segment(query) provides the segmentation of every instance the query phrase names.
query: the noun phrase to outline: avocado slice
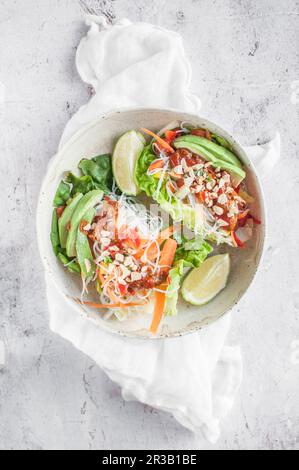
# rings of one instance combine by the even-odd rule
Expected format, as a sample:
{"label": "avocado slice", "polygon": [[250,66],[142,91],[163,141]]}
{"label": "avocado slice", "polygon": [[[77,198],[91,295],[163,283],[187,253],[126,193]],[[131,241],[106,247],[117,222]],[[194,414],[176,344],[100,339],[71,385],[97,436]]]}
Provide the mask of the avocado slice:
{"label": "avocado slice", "polygon": [[79,201],[82,197],[83,195],[82,193],[78,193],[74,198],[70,200],[70,201],[64,210],[58,222],[59,235],[61,247],[65,249],[66,245],[68,235],[68,231],[67,229],[74,211]]}
{"label": "avocado slice", "polygon": [[77,205],[71,218],[70,229],[67,237],[66,248],[66,252],[69,257],[73,257],[76,256],[76,242],[77,232],[79,224],[86,212],[97,204],[102,198],[104,194],[102,190],[92,190],[86,194],[82,197]]}
{"label": "avocado slice", "polygon": [[198,136],[191,135],[188,135],[177,138],[174,142],[175,147],[177,142],[184,142],[192,144],[198,145],[202,147],[212,153],[216,159],[227,162],[236,166],[242,168],[241,163],[234,153],[227,149],[205,138]]}
{"label": "avocado slice", "polygon": [[213,161],[217,161],[220,160],[216,158],[211,152],[196,144],[187,142],[185,141],[181,141],[177,142],[178,138],[174,143],[175,147],[178,148],[185,148],[202,157],[208,161],[213,162]]}
{"label": "avocado slice", "polygon": [[[95,272],[95,265],[89,242],[87,235],[80,230],[80,223],[77,231],[76,244],[77,260],[80,266],[81,270],[81,276],[85,279],[89,279],[93,277]],[[83,220],[86,221],[86,224],[90,224],[95,216],[96,211],[94,208],[90,208],[84,215],[80,222]]]}
{"label": "avocado slice", "polygon": [[246,174],[244,170],[229,163],[218,160],[219,161],[213,161],[212,164],[215,168],[220,168],[228,171],[229,175],[230,174],[233,187],[236,188],[243,181],[246,176]]}

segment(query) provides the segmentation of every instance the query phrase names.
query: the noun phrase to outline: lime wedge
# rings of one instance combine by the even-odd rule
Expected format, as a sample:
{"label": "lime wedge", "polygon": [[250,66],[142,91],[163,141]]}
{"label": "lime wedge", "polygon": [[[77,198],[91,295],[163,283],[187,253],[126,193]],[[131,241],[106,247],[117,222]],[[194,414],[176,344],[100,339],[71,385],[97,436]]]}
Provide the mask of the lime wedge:
{"label": "lime wedge", "polygon": [[205,260],[199,267],[192,270],[185,279],[182,286],[182,295],[185,301],[191,304],[199,306],[207,303],[215,297],[226,285],[230,267],[230,258],[228,254],[219,255],[213,256]]}
{"label": "lime wedge", "polygon": [[122,135],[117,142],[112,157],[112,164],[114,177],[119,188],[124,194],[136,196],[139,192],[139,189],[135,181],[134,174],[135,166],[145,145],[145,138],[138,132],[131,130]]}

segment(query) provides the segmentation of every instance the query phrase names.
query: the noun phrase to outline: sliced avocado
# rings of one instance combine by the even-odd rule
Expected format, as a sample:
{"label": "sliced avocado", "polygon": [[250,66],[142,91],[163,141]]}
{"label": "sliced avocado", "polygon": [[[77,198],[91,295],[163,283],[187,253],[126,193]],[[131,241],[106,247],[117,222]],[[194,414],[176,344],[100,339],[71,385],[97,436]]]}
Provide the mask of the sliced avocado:
{"label": "sliced avocado", "polygon": [[229,163],[242,168],[242,166],[239,160],[234,153],[227,149],[205,138],[198,136],[191,135],[188,135],[177,138],[174,142],[174,146],[178,142],[186,142],[198,145],[209,151],[213,154],[215,158],[222,161],[226,161]]}
{"label": "sliced avocado", "polygon": [[217,161],[220,160],[216,158],[211,152],[200,146],[196,144],[187,142],[185,141],[181,141],[177,142],[178,138],[174,143],[175,147],[178,148],[185,148],[202,157],[208,161],[213,162],[213,161]]}
{"label": "sliced avocado", "polygon": [[68,233],[66,245],[66,252],[69,257],[73,257],[76,256],[76,242],[77,232],[79,224],[86,212],[97,204],[102,198],[104,194],[102,190],[92,190],[83,196],[77,205],[71,218],[70,229]]}
{"label": "sliced avocado", "polygon": [[[95,265],[90,247],[89,242],[87,235],[80,230],[80,223],[77,231],[76,244],[77,260],[80,266],[81,270],[81,274],[84,279],[87,279],[93,277],[95,272]],[[86,221],[86,224],[90,224],[94,217],[96,212],[94,208],[87,210],[80,222],[83,220]]]}
{"label": "sliced avocado", "polygon": [[70,222],[74,211],[80,199],[81,199],[83,195],[84,194],[78,193],[69,203],[66,207],[61,216],[58,222],[59,233],[60,243],[62,248],[66,247],[67,238],[68,234],[68,225]]}
{"label": "sliced avocado", "polygon": [[246,175],[245,171],[240,168],[230,164],[229,163],[218,160],[219,161],[214,161],[213,160],[212,165],[217,168],[217,167],[228,171],[231,176],[231,178],[232,184],[234,188],[238,186],[243,180],[246,176]]}

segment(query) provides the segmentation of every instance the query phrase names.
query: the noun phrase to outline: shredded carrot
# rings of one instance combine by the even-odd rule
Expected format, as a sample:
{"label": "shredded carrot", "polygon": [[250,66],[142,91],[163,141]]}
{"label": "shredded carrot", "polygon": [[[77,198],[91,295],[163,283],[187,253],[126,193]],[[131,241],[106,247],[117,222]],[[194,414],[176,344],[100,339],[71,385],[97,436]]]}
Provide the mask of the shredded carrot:
{"label": "shredded carrot", "polygon": [[[169,226],[169,227],[163,230],[159,233],[157,238],[156,240],[159,245],[161,245],[164,241],[168,239],[172,236],[174,232],[174,228],[173,226]],[[158,250],[156,245],[153,240],[151,245],[147,248],[147,258],[151,260],[155,259],[158,253]],[[140,259],[144,254],[146,245],[148,244],[149,240],[143,239],[141,241],[141,247],[134,256],[136,259]]]}
{"label": "shredded carrot", "polygon": [[164,161],[162,160],[157,160],[150,164],[150,165],[148,169],[148,171],[152,171],[156,169],[163,168],[164,166]]}
{"label": "shredded carrot", "polygon": [[174,229],[173,225],[161,231],[157,239],[158,243],[161,244],[164,240],[168,239],[173,235],[174,231]]}
{"label": "shredded carrot", "polygon": [[149,130],[145,128],[140,128],[142,129],[140,130],[156,139],[159,144],[166,150],[171,153],[174,153],[175,151],[167,142],[156,134]]}
{"label": "shredded carrot", "polygon": [[[153,334],[156,334],[163,315],[166,299],[166,290],[169,283],[169,278],[166,282],[157,287],[159,290],[164,292],[155,291],[155,305],[153,317],[151,326],[149,331]],[[166,241],[161,252],[159,263],[162,266],[171,266],[173,262],[177,246],[177,242],[173,239],[169,238]]]}
{"label": "shredded carrot", "polygon": [[150,328],[150,332],[155,335],[157,332],[159,326],[162,319],[165,306],[166,299],[166,295],[165,293],[167,288],[167,284],[163,284],[158,287],[159,289],[164,291],[164,293],[156,291],[155,292],[155,303],[154,312],[151,325]]}
{"label": "shredded carrot", "polygon": [[173,239],[170,238],[166,240],[164,245],[161,251],[159,263],[159,265],[163,266],[167,266],[171,267],[172,264],[174,259],[175,253],[177,246],[177,242]]}

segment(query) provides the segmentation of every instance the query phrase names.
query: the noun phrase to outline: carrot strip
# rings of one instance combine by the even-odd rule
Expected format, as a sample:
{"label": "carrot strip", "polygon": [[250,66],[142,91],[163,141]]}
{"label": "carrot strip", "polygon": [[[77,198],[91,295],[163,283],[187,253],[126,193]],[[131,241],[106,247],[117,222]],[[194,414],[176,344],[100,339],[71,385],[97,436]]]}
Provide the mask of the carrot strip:
{"label": "carrot strip", "polygon": [[164,266],[171,266],[173,262],[177,246],[177,242],[173,239],[170,238],[166,240],[161,252],[159,263],[159,265]]}
{"label": "carrot strip", "polygon": [[164,166],[164,161],[162,160],[158,160],[150,164],[149,169],[148,167],[148,171],[152,171],[156,169],[163,168]]}
{"label": "carrot strip", "polygon": [[161,244],[164,240],[168,239],[173,235],[174,231],[174,229],[173,225],[161,231],[157,239],[158,243]]}
{"label": "carrot strip", "polygon": [[[152,334],[156,334],[160,323],[163,316],[166,300],[166,290],[169,283],[168,279],[165,283],[162,284],[157,288],[165,292],[164,293],[155,291],[155,305],[154,312],[151,325],[150,327],[150,331]],[[171,266],[173,262],[177,246],[177,242],[173,239],[169,238],[166,241],[161,252],[159,263],[162,266]]]}
{"label": "carrot strip", "polygon": [[[155,335],[156,334],[161,321],[163,316],[165,306],[166,298],[166,294],[161,292],[156,291],[155,294],[155,303],[154,312],[151,325],[150,328],[150,332]],[[158,287],[158,288],[162,290],[166,291],[167,287],[167,284],[163,284]]]}
{"label": "carrot strip", "polygon": [[157,140],[157,141],[163,148],[171,153],[174,153],[175,151],[167,142],[156,134],[149,130],[145,128],[141,128],[141,132],[142,131],[147,134],[151,136]]}

